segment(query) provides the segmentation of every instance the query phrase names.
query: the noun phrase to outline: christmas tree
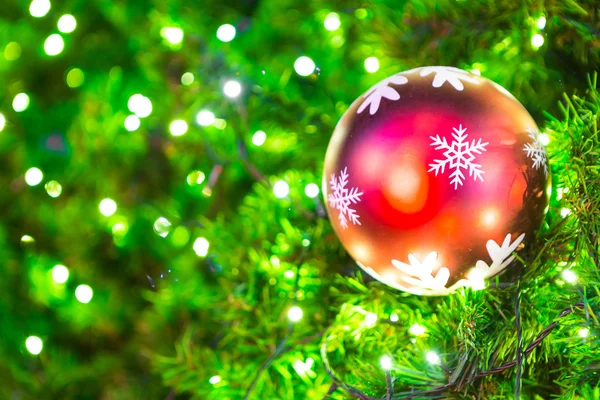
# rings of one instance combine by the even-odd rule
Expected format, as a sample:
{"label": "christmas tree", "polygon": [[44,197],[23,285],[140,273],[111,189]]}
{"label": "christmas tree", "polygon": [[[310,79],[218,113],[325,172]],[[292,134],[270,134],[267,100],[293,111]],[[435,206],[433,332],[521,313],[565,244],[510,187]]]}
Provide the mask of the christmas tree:
{"label": "christmas tree", "polygon": [[[600,140],[598,133],[600,98],[595,71],[600,67],[600,10],[595,0],[524,1],[342,0],[107,1],[5,0],[0,8],[0,175],[0,259],[0,399],[370,399],[437,398],[492,399],[600,399]],[[337,121],[355,99],[380,80],[401,71],[428,65],[454,66],[492,80],[511,92],[535,118],[548,151],[553,186],[549,208],[538,236],[515,261],[516,268],[486,283],[486,289],[460,288],[455,294],[439,297],[414,296],[386,286],[363,273],[342,246],[327,216],[321,185],[325,151]]]}

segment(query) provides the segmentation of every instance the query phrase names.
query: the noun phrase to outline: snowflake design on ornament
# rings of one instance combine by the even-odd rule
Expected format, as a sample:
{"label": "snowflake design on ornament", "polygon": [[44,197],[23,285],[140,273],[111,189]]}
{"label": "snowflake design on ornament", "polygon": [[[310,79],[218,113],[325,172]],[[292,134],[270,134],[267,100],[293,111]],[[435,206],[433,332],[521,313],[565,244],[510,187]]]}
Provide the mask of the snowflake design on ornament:
{"label": "snowflake design on ornament", "polygon": [[531,158],[533,162],[533,168],[538,169],[543,165],[544,171],[546,177],[548,172],[547,157],[546,152],[540,140],[540,136],[538,131],[534,130],[530,127],[526,127],[526,131],[528,132],[529,136],[533,141],[533,143],[526,143],[523,149],[523,151],[527,152],[527,157]]}
{"label": "snowflake design on ornament", "polygon": [[463,81],[475,84],[479,84],[479,81],[471,74],[458,68],[437,66],[438,67],[426,67],[420,72],[420,76],[424,77],[434,73],[435,75],[432,84],[433,87],[437,88],[442,87],[446,81],[457,90],[462,92],[464,89]]}
{"label": "snowflake design on ornament", "polygon": [[337,209],[340,223],[340,224],[344,230],[348,227],[348,220],[354,224],[360,225],[359,216],[354,209],[350,207],[352,204],[356,204],[360,202],[360,198],[363,194],[357,187],[347,189],[348,179],[347,167],[340,172],[339,178],[336,178],[335,174],[331,175],[330,185],[332,192],[328,196],[328,201],[331,207]]}
{"label": "snowflake design on ornament", "polygon": [[452,171],[450,175],[451,180],[450,185],[454,184],[455,191],[460,184],[462,187],[465,177],[461,169],[468,169],[470,175],[475,181],[479,180],[483,181],[483,176],[484,172],[481,168],[481,165],[473,162],[476,158],[475,154],[481,154],[486,150],[487,142],[482,143],[482,139],[477,140],[473,140],[469,143],[466,139],[468,135],[464,133],[468,130],[459,125],[459,128],[453,128],[454,132],[452,135],[454,139],[449,145],[446,138],[442,138],[438,135],[429,137],[433,140],[430,145],[435,147],[435,150],[444,150],[443,154],[445,158],[441,160],[435,158],[435,162],[428,165],[431,167],[428,172],[434,171],[436,176],[440,173],[444,173],[446,166]]}
{"label": "snowflake design on ornament", "polygon": [[383,80],[369,89],[364,95],[365,99],[358,109],[357,114],[361,113],[369,106],[369,111],[370,115],[374,115],[378,109],[382,98],[384,98],[395,101],[400,99],[400,94],[393,88],[387,85],[391,83],[398,85],[402,85],[407,83],[408,79],[400,74],[396,74]]}
{"label": "snowflake design on ornament", "polygon": [[481,260],[477,261],[475,268],[470,271],[469,276],[469,280],[488,278],[496,275],[503,271],[516,257],[512,254],[522,242],[526,236],[523,232],[515,241],[511,243],[511,235],[510,233],[506,235],[501,247],[494,240],[490,240],[485,244],[492,262],[490,265]]}

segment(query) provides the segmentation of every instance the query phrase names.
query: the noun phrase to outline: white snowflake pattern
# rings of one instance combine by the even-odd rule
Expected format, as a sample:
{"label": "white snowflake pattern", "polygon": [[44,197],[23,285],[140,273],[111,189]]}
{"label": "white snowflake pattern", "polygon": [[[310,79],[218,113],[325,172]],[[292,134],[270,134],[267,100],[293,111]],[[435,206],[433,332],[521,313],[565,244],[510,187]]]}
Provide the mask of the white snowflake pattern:
{"label": "white snowflake pattern", "polygon": [[396,74],[383,80],[372,87],[364,94],[365,99],[358,109],[357,114],[361,113],[369,106],[369,111],[370,115],[374,115],[378,110],[382,97],[394,101],[400,99],[400,94],[393,88],[388,85],[391,83],[398,85],[402,85],[407,83],[408,79],[400,74]]}
{"label": "white snowflake pattern", "polygon": [[330,206],[338,210],[340,224],[344,230],[348,227],[348,220],[354,224],[360,225],[359,216],[354,209],[350,207],[352,204],[356,204],[361,201],[360,197],[364,194],[356,187],[347,189],[348,179],[347,167],[340,172],[339,178],[336,178],[335,174],[331,175],[330,185],[332,192],[328,196],[328,201]]}
{"label": "white snowflake pattern", "polygon": [[447,295],[462,287],[470,287],[475,290],[482,289],[485,285],[484,279],[497,275],[505,269],[516,257],[512,254],[519,246],[525,238],[525,234],[521,234],[515,241],[511,243],[511,234],[507,234],[501,247],[494,240],[490,240],[485,244],[492,262],[489,266],[484,260],[478,260],[475,267],[471,269],[467,275],[467,279],[461,279],[448,288],[446,286],[450,277],[450,270],[445,267],[440,267],[435,276],[433,272],[438,263],[438,253],[434,251],[430,252],[422,262],[413,254],[408,255],[409,264],[396,260],[391,261],[394,266],[407,275],[399,278],[408,285],[404,285],[400,282],[390,282],[389,284],[406,291],[419,295]]}
{"label": "white snowflake pattern", "polygon": [[533,141],[533,143],[526,143],[523,149],[523,151],[527,152],[527,156],[532,159],[533,163],[533,168],[538,169],[543,166],[546,177],[548,172],[547,157],[546,152],[540,140],[539,132],[536,130],[534,130],[530,127],[526,127],[526,131],[528,132],[529,136]]}
{"label": "white snowflake pattern", "polygon": [[450,175],[451,180],[450,185],[454,184],[455,191],[460,184],[462,187],[465,176],[461,169],[468,169],[470,175],[475,181],[479,180],[483,181],[483,176],[484,172],[479,164],[474,163],[475,158],[475,154],[481,154],[486,150],[487,142],[482,143],[482,139],[476,140],[472,140],[470,144],[466,139],[468,135],[464,133],[468,130],[459,125],[459,128],[453,128],[454,132],[452,135],[455,139],[449,145],[446,138],[442,138],[438,135],[429,137],[434,141],[430,145],[435,147],[435,150],[444,150],[443,154],[445,158],[443,160],[435,159],[435,163],[429,164],[430,168],[428,172],[434,171],[436,176],[439,172],[443,174],[447,165],[452,171]]}
{"label": "white snowflake pattern", "polygon": [[421,70],[420,75],[423,77],[427,76],[433,73],[435,74],[432,84],[433,87],[438,88],[442,86],[446,81],[457,90],[461,91],[465,90],[462,81],[474,84],[479,84],[479,82],[475,76],[463,70],[452,67],[434,66],[436,67],[426,67]]}

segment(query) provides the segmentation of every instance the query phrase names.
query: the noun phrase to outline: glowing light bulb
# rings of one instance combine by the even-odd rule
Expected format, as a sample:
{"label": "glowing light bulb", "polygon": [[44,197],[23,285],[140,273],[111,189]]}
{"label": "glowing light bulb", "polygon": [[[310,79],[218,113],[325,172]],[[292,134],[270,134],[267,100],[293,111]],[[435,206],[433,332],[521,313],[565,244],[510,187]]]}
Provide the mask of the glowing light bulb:
{"label": "glowing light bulb", "polygon": [[192,171],[187,177],[186,179],[188,184],[191,186],[195,185],[199,185],[203,183],[205,179],[205,174],[201,171]]}
{"label": "glowing light bulb", "polygon": [[388,356],[385,355],[381,357],[380,362],[381,368],[386,371],[389,371],[392,367],[392,359]]}
{"label": "glowing light bulb", "polygon": [[67,267],[63,265],[57,264],[59,265],[54,266],[51,273],[52,277],[55,282],[59,284],[63,284],[68,280],[69,276],[69,271]]}
{"label": "glowing light bulb", "polygon": [[68,73],[66,77],[66,81],[68,86],[71,88],[76,88],[82,85],[84,81],[85,77],[85,76],[82,70],[78,68],[72,68]]}
{"label": "glowing light bulb", "polygon": [[193,249],[197,255],[201,257],[205,257],[208,253],[209,247],[210,245],[207,239],[203,237],[198,237],[195,241],[193,245]]}
{"label": "glowing light bulb", "polygon": [[6,124],[6,120],[3,114],[1,112],[0,115],[0,133],[3,130]]}
{"label": "glowing light bulb", "polygon": [[44,17],[49,11],[51,7],[51,4],[49,0],[33,0],[30,5],[29,11],[32,16],[38,18]]}
{"label": "glowing light bulb", "polygon": [[367,326],[374,326],[376,323],[378,319],[377,315],[374,313],[368,312],[365,317],[365,322]]}
{"label": "glowing light bulb", "polygon": [[426,331],[425,327],[422,326],[416,323],[415,323],[409,328],[409,332],[413,335],[416,336],[420,336],[424,335]]}
{"label": "glowing light bulb", "polygon": [[298,322],[303,316],[303,312],[301,308],[297,306],[296,306],[289,308],[288,314],[288,318],[293,322]]}
{"label": "glowing light bulb", "polygon": [[41,339],[39,337],[35,336],[30,336],[25,340],[25,345],[29,353],[33,355],[39,355],[41,352],[43,348],[43,343]]}
{"label": "glowing light bulb", "polygon": [[481,76],[481,72],[480,70],[475,68],[476,69],[473,69],[470,71],[471,73],[476,75]]}
{"label": "glowing light bulb", "polygon": [[319,186],[314,183],[310,183],[305,186],[305,194],[310,198],[314,198],[318,196],[319,194]]}
{"label": "glowing light bulb", "polygon": [[394,313],[390,315],[390,321],[392,322],[396,322],[400,319],[399,318],[398,314]]}
{"label": "glowing light bulb", "polygon": [[538,137],[541,144],[545,146],[547,146],[550,142],[550,138],[548,134],[546,133],[540,133]]}
{"label": "glowing light bulb", "polygon": [[198,124],[202,126],[208,126],[212,125],[215,121],[215,115],[211,112],[206,110],[202,110],[197,114],[196,119]]}
{"label": "glowing light bulb", "polygon": [[150,99],[140,94],[133,94],[128,101],[128,109],[140,118],[144,118],[149,116],[152,111],[152,104]]}
{"label": "glowing light bulb", "polygon": [[537,20],[536,24],[539,29],[544,29],[546,25],[547,20],[546,19],[544,16],[542,16]]}
{"label": "glowing light bulb", "polygon": [[329,31],[334,31],[338,29],[341,25],[341,22],[337,13],[329,13],[324,22],[324,24],[325,28]]}
{"label": "glowing light bulb", "polygon": [[290,270],[287,270],[284,272],[284,276],[289,279],[292,279],[293,278],[295,274],[294,271]]}
{"label": "glowing light bulb", "polygon": [[60,32],[65,33],[69,33],[73,32],[76,28],[77,24],[76,20],[74,16],[69,14],[64,14],[66,15],[61,16],[59,20],[58,21],[58,28]]}
{"label": "glowing light bulb", "polygon": [[578,334],[581,338],[585,338],[589,336],[590,330],[587,328],[581,328],[583,329],[579,330]]}
{"label": "glowing light bulb", "polygon": [[265,132],[260,130],[256,132],[255,133],[252,138],[252,143],[256,146],[261,146],[265,143],[266,139],[267,136]]}
{"label": "glowing light bulb", "polygon": [[124,124],[124,126],[126,130],[131,132],[135,131],[140,127],[141,123],[140,119],[135,115],[130,115],[125,119]]}
{"label": "glowing light bulb", "polygon": [[167,40],[170,44],[175,45],[179,44],[183,41],[184,35],[184,33],[182,29],[175,27],[165,27],[161,29],[161,36]]}
{"label": "glowing light bulb", "polygon": [[112,216],[117,210],[117,203],[113,200],[109,198],[105,198],[100,202],[99,207],[100,213],[107,217],[108,217]]}
{"label": "glowing light bulb", "polygon": [[228,42],[232,41],[235,37],[236,33],[236,29],[233,25],[229,24],[222,24],[217,30],[216,35],[219,40],[223,42]]}
{"label": "glowing light bulb", "polygon": [[159,217],[155,222],[153,227],[155,232],[160,236],[164,238],[165,237],[169,234],[171,228],[171,224],[167,219],[163,217]]}
{"label": "glowing light bulb", "polygon": [[188,124],[183,120],[174,120],[170,125],[169,129],[172,135],[175,136],[181,136],[187,132],[188,128]]}
{"label": "glowing light bulb", "polygon": [[35,241],[35,239],[29,235],[23,235],[21,238],[21,242],[24,243],[34,243]]}
{"label": "glowing light bulb", "polygon": [[234,80],[228,80],[223,87],[223,92],[227,97],[232,98],[236,98],[241,94],[242,88],[240,83]]}
{"label": "glowing light bulb", "polygon": [[431,351],[426,354],[426,360],[431,364],[439,364],[440,362],[440,358],[438,354],[432,351]]}
{"label": "glowing light bulb", "polygon": [[55,56],[59,54],[63,51],[64,47],[64,40],[60,34],[53,34],[48,37],[44,43],[44,50],[48,56]]}
{"label": "glowing light bulb", "polygon": [[564,218],[571,214],[571,210],[567,208],[562,208],[560,212],[560,215]]}
{"label": "glowing light bulb", "polygon": [[43,174],[41,170],[35,167],[28,169],[25,174],[25,182],[30,186],[35,186],[39,184],[43,179]]}
{"label": "glowing light bulb", "polygon": [[58,182],[54,180],[50,180],[52,181],[47,182],[45,186],[46,191],[50,197],[55,198],[59,197],[62,192],[62,185]]}
{"label": "glowing light bulb", "polygon": [[569,269],[565,269],[562,273],[562,276],[565,281],[572,284],[576,282],[577,280],[577,276],[574,271],[573,271]]}
{"label": "glowing light bulb", "polygon": [[6,45],[6,46],[4,50],[4,57],[5,57],[7,61],[13,61],[17,60],[20,56],[22,51],[20,45],[16,42],[11,42]]}
{"label": "glowing light bulb", "polygon": [[213,376],[209,379],[209,383],[213,385],[220,383],[222,379],[220,376],[216,375],[214,376]]}
{"label": "glowing light bulb", "polygon": [[370,57],[364,60],[364,67],[367,72],[372,73],[378,71],[379,67],[380,67],[378,59],[375,57]]}
{"label": "glowing light bulb", "polygon": [[485,288],[485,281],[483,275],[479,270],[473,269],[469,272],[468,276],[468,280],[471,288],[476,291],[481,290]]}
{"label": "glowing light bulb", "polygon": [[273,190],[275,197],[280,198],[284,198],[288,196],[290,190],[289,186],[286,181],[280,180],[275,183],[273,187]]}
{"label": "glowing light bulb", "polygon": [[93,296],[93,291],[91,287],[87,285],[83,284],[78,286],[77,287],[75,291],[75,296],[78,301],[84,304],[88,303],[92,300]]}
{"label": "glowing light bulb", "polygon": [[532,47],[535,49],[539,48],[540,47],[544,44],[544,37],[540,34],[534,34],[531,40]]}
{"label": "glowing light bulb", "polygon": [[27,109],[30,103],[30,101],[29,96],[25,93],[19,93],[14,97],[12,105],[15,112],[21,112]]}
{"label": "glowing light bulb", "polygon": [[294,68],[297,74],[301,76],[307,76],[312,74],[315,70],[316,66],[313,60],[305,56],[301,56],[296,60],[294,64]]}
{"label": "glowing light bulb", "polygon": [[192,72],[187,72],[182,75],[181,81],[183,85],[188,86],[192,84],[194,82],[195,78]]}

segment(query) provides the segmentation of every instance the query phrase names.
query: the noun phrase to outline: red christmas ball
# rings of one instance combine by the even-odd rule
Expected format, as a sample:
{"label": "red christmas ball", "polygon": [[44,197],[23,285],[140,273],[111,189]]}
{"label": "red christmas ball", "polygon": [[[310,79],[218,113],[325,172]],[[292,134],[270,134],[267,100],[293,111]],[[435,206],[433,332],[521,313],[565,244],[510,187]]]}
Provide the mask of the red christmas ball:
{"label": "red christmas ball", "polygon": [[323,186],[328,212],[336,233],[349,253],[365,271],[389,286],[419,295],[444,295],[464,286],[481,288],[485,279],[499,274],[514,261],[513,253],[528,244],[541,224],[547,207],[550,182],[547,159],[536,124],[524,107],[504,88],[485,78],[452,67],[423,67],[399,73],[381,81],[356,100],[341,118],[330,141],[325,160]]}

